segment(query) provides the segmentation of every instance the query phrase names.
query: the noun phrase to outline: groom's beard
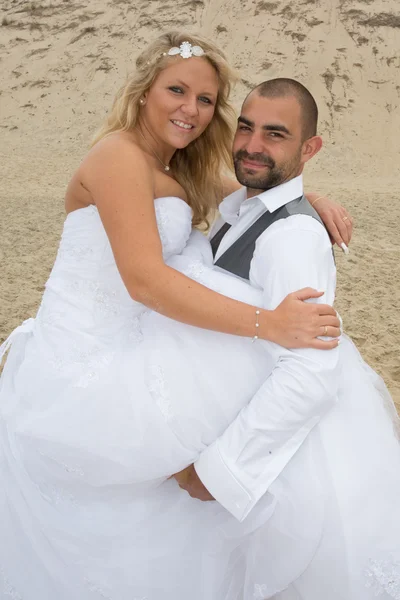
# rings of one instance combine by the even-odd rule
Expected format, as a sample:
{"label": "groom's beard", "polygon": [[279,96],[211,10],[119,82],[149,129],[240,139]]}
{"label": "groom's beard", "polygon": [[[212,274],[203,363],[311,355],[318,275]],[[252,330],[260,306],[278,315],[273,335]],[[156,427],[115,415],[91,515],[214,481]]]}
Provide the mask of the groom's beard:
{"label": "groom's beard", "polygon": [[[267,155],[260,153],[249,154],[246,150],[238,150],[233,156],[236,177],[240,184],[250,189],[265,190],[275,187],[294,177],[298,174],[299,162],[300,153],[290,160],[279,166],[277,166],[275,161]],[[253,161],[265,166],[265,170],[261,173],[251,170],[251,168],[244,168],[242,162],[244,160]]]}

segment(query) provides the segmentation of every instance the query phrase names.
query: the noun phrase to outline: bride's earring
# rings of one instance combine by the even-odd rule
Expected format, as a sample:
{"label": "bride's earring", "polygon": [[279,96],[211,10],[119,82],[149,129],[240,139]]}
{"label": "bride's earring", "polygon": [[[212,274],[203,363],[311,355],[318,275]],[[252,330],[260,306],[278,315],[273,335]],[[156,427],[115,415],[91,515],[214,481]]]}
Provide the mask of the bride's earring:
{"label": "bride's earring", "polygon": [[139,101],[140,105],[142,105],[142,107],[145,103],[144,99],[142,97]]}

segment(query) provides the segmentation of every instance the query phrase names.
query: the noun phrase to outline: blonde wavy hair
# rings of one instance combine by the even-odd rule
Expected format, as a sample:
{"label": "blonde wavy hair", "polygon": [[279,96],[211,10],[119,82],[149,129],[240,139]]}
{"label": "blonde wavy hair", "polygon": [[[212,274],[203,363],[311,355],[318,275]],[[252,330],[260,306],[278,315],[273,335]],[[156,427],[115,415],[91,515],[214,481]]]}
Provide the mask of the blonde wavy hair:
{"label": "blonde wavy hair", "polygon": [[136,60],[136,71],[118,92],[107,120],[94,137],[92,145],[113,132],[133,130],[138,123],[139,115],[139,100],[148,91],[158,74],[170,64],[176,57],[164,56],[172,47],[178,47],[185,41],[201,47],[206,54],[202,57],[211,64],[217,73],[219,81],[219,91],[212,120],[204,132],[185,148],[176,151],[170,163],[174,177],[186,191],[188,202],[193,211],[193,225],[208,224],[208,216],[216,209],[223,194],[223,174],[228,171],[232,171],[232,157],[231,153],[235,116],[235,112],[229,101],[232,83],[236,80],[236,75],[228,64],[225,55],[215,44],[199,35],[171,31],[160,36],[143,51]]}

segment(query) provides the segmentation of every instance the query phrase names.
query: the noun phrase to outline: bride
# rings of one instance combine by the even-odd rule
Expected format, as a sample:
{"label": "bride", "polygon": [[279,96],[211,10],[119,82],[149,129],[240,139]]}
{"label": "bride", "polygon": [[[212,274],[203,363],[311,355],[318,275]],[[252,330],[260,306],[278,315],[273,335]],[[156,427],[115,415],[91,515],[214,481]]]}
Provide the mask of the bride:
{"label": "bride", "polygon": [[[228,101],[230,73],[223,56],[213,44],[197,37],[170,33],[159,38],[137,60],[137,74],[118,94],[109,120],[70,183],[66,197],[67,216],[59,251],[36,318],[29,320],[12,333],[2,350],[10,349],[0,382],[0,598],[35,600],[107,600],[232,600],[271,597],[263,581],[271,582],[277,594],[294,580],[303,561],[304,533],[317,516],[306,511],[308,495],[302,495],[302,523],[289,523],[291,496],[275,505],[267,493],[241,524],[216,502],[197,502],[180,489],[172,475],[191,464],[220,435],[257,390],[275,365],[271,342],[290,347],[335,348],[338,342],[317,339],[328,329],[331,336],[338,334],[336,313],[329,306],[304,304],[298,300],[321,295],[310,290],[288,296],[275,311],[259,310],[259,337],[270,341],[253,344],[255,307],[262,303],[260,292],[242,281],[213,269],[208,240],[191,226],[201,224],[224,194],[221,172],[229,164],[230,108]],[[359,403],[375,407],[375,427],[391,441],[389,421],[368,386],[371,374],[364,375],[366,395]],[[285,565],[285,553],[298,541],[292,564]],[[385,441],[379,454],[390,460],[391,447]],[[386,481],[373,464],[377,483]],[[359,522],[367,527],[371,510]],[[372,510],[380,506],[369,493]],[[364,462],[361,483],[370,465]]]}

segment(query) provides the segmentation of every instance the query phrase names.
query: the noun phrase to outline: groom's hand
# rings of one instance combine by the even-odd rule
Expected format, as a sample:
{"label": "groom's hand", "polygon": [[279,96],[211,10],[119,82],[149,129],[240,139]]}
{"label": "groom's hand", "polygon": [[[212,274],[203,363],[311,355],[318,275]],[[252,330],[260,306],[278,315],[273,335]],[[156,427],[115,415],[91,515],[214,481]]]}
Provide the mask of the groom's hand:
{"label": "groom's hand", "polygon": [[193,464],[183,470],[177,473],[173,476],[177,481],[180,488],[188,492],[191,497],[197,499],[204,501],[210,501],[215,500],[214,498],[208,491],[198,476],[196,472]]}

